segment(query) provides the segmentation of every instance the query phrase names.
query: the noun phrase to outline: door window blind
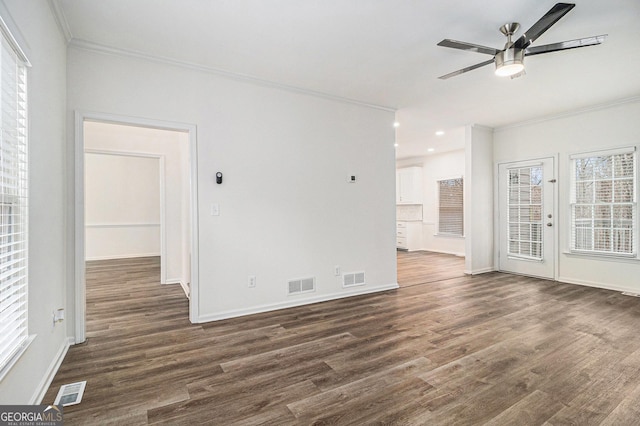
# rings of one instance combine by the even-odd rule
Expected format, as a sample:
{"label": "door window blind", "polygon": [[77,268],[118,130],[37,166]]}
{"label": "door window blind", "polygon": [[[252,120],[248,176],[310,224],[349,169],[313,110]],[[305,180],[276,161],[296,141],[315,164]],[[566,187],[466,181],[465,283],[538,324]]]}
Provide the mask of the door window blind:
{"label": "door window blind", "polygon": [[445,234],[459,236],[463,236],[464,229],[463,192],[463,178],[441,180],[438,181],[439,195],[438,228],[438,234]]}
{"label": "door window blind", "polygon": [[2,41],[0,51],[0,377],[5,373],[8,366],[26,345],[28,340],[27,317],[27,288],[28,284],[27,263],[28,176],[27,139],[27,87],[26,64],[20,59],[15,48],[15,41],[9,37],[4,23],[0,22],[2,26]]}
{"label": "door window blind", "polygon": [[571,250],[575,252],[629,256],[634,256],[636,252],[635,242],[637,230],[636,173],[636,158],[635,149],[629,149],[578,155],[572,156],[571,215]]}
{"label": "door window blind", "polygon": [[508,255],[510,256],[542,261],[543,255],[543,171],[542,166],[532,166],[509,169],[507,212],[508,227],[507,231],[508,245]]}

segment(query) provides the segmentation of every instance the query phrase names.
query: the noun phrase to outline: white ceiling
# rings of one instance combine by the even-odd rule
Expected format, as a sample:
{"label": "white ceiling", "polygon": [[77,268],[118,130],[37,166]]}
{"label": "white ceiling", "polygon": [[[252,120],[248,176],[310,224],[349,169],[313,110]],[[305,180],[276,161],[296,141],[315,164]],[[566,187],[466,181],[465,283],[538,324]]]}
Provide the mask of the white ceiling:
{"label": "white ceiling", "polygon": [[[492,65],[446,80],[438,80],[438,76],[486,60],[490,56],[435,46],[441,39],[448,38],[501,48],[506,40],[497,29],[504,23],[517,21],[525,31],[554,5],[554,0],[501,0],[481,1],[456,0],[72,0],[54,0],[67,22],[71,43],[92,43],[200,65],[205,67],[362,102],[397,109],[397,156],[401,158],[426,154],[426,148],[433,147],[436,153],[461,146],[464,141],[462,127],[472,123],[496,127],[640,95],[640,0],[576,0],[576,7],[536,41],[537,45],[601,34],[609,34],[603,45],[530,57],[525,60],[527,75],[513,80],[495,77]],[[441,138],[433,134],[440,129],[446,132]]]}

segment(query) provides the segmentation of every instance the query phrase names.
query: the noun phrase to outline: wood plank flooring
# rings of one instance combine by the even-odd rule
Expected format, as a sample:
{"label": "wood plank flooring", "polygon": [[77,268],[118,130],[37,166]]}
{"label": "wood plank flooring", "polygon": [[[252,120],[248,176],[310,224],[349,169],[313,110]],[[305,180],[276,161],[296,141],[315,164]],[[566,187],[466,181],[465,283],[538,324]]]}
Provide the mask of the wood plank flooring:
{"label": "wood plank flooring", "polygon": [[159,259],[91,262],[87,269],[87,343],[71,347],[43,402],[51,404],[61,384],[88,380],[83,403],[65,408],[65,425],[122,424],[300,425],[315,424],[361,425],[376,424],[417,425],[638,425],[640,421],[640,300],[615,292],[498,273],[470,277],[461,275],[432,280],[440,271],[429,271],[424,265],[435,264],[428,253],[398,253],[401,289],[195,326],[189,323],[187,301],[180,287],[159,285]]}
{"label": "wood plank flooring", "polygon": [[397,252],[397,260],[398,284],[401,286],[406,286],[426,283],[464,276],[464,257],[460,257],[446,254],[424,251],[414,251],[410,252],[399,250]]}

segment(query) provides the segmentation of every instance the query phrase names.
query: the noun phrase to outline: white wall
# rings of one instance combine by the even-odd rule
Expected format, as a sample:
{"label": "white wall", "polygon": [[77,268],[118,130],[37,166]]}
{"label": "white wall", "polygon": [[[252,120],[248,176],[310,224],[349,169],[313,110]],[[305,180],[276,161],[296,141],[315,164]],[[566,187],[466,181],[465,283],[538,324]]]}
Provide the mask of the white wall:
{"label": "white wall", "polygon": [[127,155],[123,154],[107,154],[86,152],[85,157],[85,256],[87,260],[113,259],[161,255],[160,203],[160,158]]}
{"label": "white wall", "polygon": [[570,167],[569,156],[574,153],[626,146],[640,146],[640,97],[616,104],[578,113],[495,130],[494,162],[499,162],[549,156],[559,154],[558,194],[559,206],[559,216],[556,222],[559,233],[559,252],[558,279],[561,281],[636,292],[640,292],[640,260],[617,260],[609,258],[580,256],[568,254],[570,233],[569,226],[570,221],[569,190]]}
{"label": "white wall", "polygon": [[493,196],[494,180],[493,157],[493,129],[477,125],[471,125],[466,128],[465,154],[466,160],[465,203],[465,225],[466,243],[465,274],[476,274],[488,272],[494,270],[494,257],[493,253],[494,233],[494,200]]}
{"label": "white wall", "polygon": [[[68,105],[70,112],[76,109],[186,123],[197,124],[197,146],[199,241],[199,320],[204,321],[352,294],[396,287],[394,179],[394,113],[225,78],[208,73],[134,58],[99,53],[72,47],[68,52]],[[318,290],[312,294],[286,297],[287,280],[315,275]],[[345,290],[333,273],[336,264],[345,272],[366,271],[367,284],[354,290]],[[210,216],[211,203],[220,204],[220,216]],[[224,183],[216,186],[214,176],[217,171],[224,173]],[[248,275],[256,275],[257,287],[247,288]],[[347,183],[346,177],[349,173],[358,175],[358,183]]]}
{"label": "white wall", "polygon": [[465,150],[456,150],[413,159],[403,159],[396,162],[397,168],[413,166],[422,166],[423,186],[424,195],[423,200],[422,249],[424,250],[465,256],[465,238],[442,235],[437,235],[438,213],[438,188],[437,180],[464,177],[465,173]]}
{"label": "white wall", "polygon": [[[142,192],[149,187],[148,193],[136,196],[139,202],[151,195],[159,196],[162,191],[163,197],[147,200],[156,206],[150,209],[143,207],[132,210],[124,208],[123,204],[117,204],[115,210],[98,209],[101,213],[90,209],[98,203],[109,205],[111,200],[102,196],[105,192],[97,187],[94,193],[91,185],[98,182],[87,181],[85,185],[86,233],[86,255],[88,259],[142,256],[160,254],[160,202],[164,203],[166,267],[163,279],[166,283],[189,284],[190,222],[189,142],[187,133],[99,122],[87,121],[84,125],[85,150],[145,156],[150,158],[103,156],[102,161],[133,162],[150,161],[162,166],[160,171],[165,185],[160,189],[157,173],[154,181],[139,182],[137,178],[133,178],[135,172],[121,173],[118,185],[129,185],[127,191],[132,197],[134,192]],[[89,177],[99,170],[92,170],[92,163],[85,163],[85,174]],[[119,224],[124,226],[94,226]],[[108,187],[110,182],[103,182]]]}
{"label": "white wall", "polygon": [[55,308],[70,308],[65,299],[65,289],[69,278],[66,272],[66,188],[68,164],[66,160],[66,143],[65,136],[66,50],[65,43],[47,3],[42,1],[5,0],[0,3],[0,14],[10,27],[30,60],[32,67],[28,72],[29,144],[30,167],[29,186],[29,276],[28,324],[29,333],[37,335],[35,340],[0,384],[0,404],[28,404],[39,403],[58,362],[67,349],[66,327],[64,323],[52,326],[52,313]]}

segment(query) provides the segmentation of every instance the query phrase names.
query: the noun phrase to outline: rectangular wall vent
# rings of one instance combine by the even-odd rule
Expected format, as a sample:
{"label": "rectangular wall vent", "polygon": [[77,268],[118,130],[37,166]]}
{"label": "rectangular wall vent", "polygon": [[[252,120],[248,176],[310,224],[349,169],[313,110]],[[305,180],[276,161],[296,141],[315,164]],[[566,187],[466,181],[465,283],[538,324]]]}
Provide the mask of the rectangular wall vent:
{"label": "rectangular wall vent", "polygon": [[343,274],[343,287],[350,287],[364,285],[365,283],[365,272],[352,272]]}
{"label": "rectangular wall vent", "polygon": [[86,385],[86,381],[85,381],[62,385],[55,399],[54,405],[60,405],[66,406],[78,404],[81,402],[82,398]]}
{"label": "rectangular wall vent", "polygon": [[310,292],[315,292],[315,277],[310,277],[308,278],[304,278],[292,280],[288,281],[288,294],[290,295],[294,294],[298,294]]}

